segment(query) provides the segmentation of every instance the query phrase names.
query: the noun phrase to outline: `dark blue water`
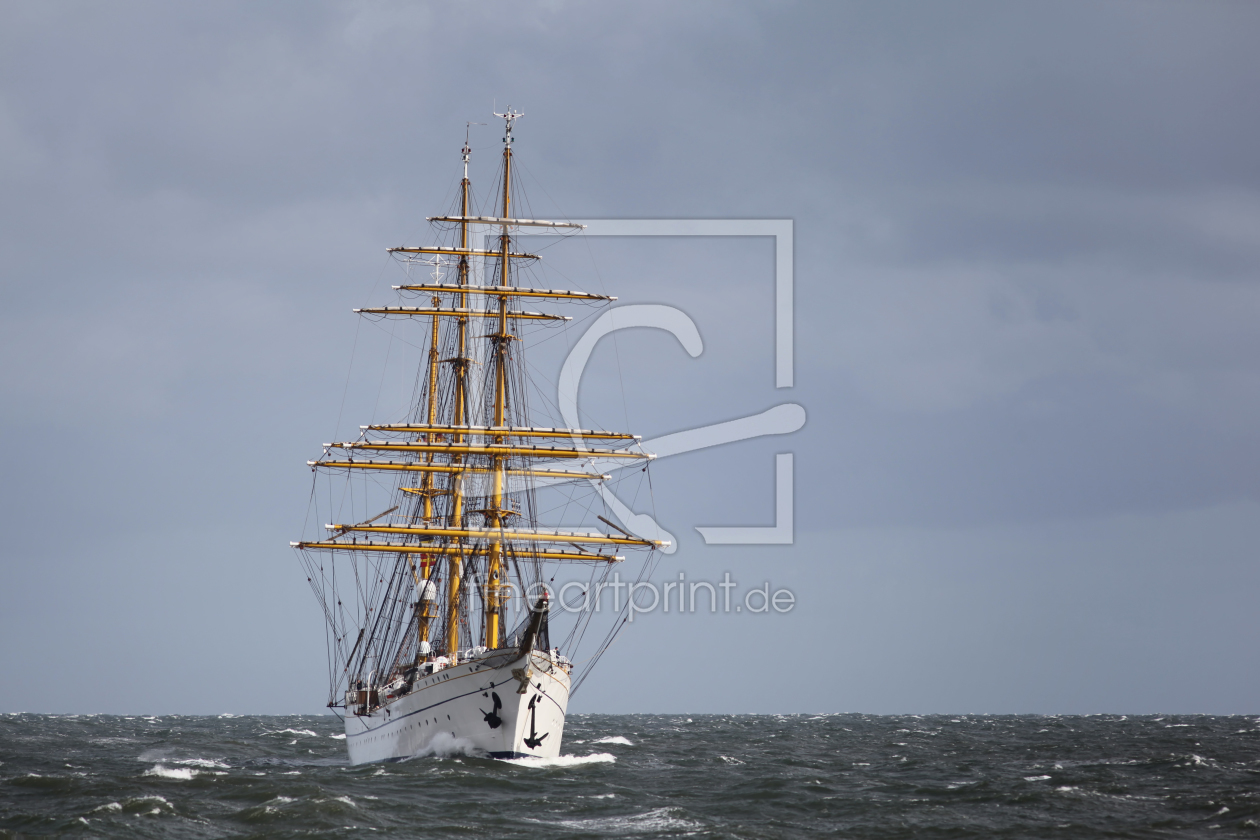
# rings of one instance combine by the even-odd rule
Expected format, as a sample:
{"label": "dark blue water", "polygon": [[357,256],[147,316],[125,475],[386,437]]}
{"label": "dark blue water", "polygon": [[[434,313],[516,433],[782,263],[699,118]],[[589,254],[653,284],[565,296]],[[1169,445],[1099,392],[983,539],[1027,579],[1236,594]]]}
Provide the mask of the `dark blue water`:
{"label": "dark blue water", "polygon": [[614,837],[789,838],[824,836],[864,838],[1061,837],[1260,837],[1260,720],[1250,717],[700,716],[571,716],[562,760],[534,764],[501,762],[468,755],[430,756],[399,763],[349,767],[336,718],[327,717],[180,717],[0,715],[0,837],[51,835],[113,837],[450,837],[591,838]]}

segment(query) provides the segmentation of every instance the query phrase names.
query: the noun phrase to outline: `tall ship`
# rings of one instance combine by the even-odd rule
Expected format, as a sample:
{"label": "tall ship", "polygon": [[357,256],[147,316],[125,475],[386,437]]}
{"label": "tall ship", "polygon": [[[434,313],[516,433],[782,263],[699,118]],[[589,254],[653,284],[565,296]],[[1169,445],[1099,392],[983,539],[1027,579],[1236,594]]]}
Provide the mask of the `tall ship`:
{"label": "tall ship", "polygon": [[[350,761],[359,764],[458,749],[498,758],[555,757],[560,753],[569,696],[625,623],[625,606],[611,608],[600,596],[611,571],[630,558],[629,577],[642,577],[667,542],[638,535],[605,516],[606,464],[625,464],[645,473],[652,457],[631,433],[556,427],[554,402],[524,356],[530,344],[554,336],[573,316],[532,310],[545,304],[605,309],[617,298],[588,292],[540,288],[534,282],[539,258],[521,239],[545,243],[579,234],[584,225],[517,217],[521,191],[513,157],[513,125],[520,114],[510,110],[498,115],[505,123],[500,169],[483,205],[478,207],[469,174],[471,148],[466,136],[459,193],[447,214],[427,218],[435,244],[387,249],[404,271],[396,305],[355,309],[363,317],[406,320],[421,357],[406,415],[362,425],[357,439],[324,444],[321,456],[307,463],[315,473],[306,536],[293,544],[326,618],[331,709],[343,718]],[[578,575],[579,585],[555,592],[556,574]]]}

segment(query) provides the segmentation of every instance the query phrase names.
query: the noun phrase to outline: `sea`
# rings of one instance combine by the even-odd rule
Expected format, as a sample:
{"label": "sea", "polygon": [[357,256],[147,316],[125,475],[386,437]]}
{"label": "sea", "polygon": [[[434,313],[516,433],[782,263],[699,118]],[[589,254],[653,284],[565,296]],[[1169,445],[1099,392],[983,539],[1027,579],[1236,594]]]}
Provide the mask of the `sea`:
{"label": "sea", "polygon": [[0,837],[307,838],[323,837],[551,838],[1099,838],[1260,837],[1260,717],[1172,716],[570,715],[561,758],[504,762],[476,755],[455,741],[410,761],[349,766],[339,720],[331,716],[68,716],[0,714]]}

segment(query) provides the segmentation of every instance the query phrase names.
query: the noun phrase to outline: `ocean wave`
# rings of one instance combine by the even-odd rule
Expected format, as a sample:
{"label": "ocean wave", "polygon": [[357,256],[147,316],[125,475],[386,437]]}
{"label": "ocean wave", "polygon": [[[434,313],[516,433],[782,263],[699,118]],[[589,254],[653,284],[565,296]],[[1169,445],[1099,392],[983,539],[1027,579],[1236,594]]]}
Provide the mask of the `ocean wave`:
{"label": "ocean wave", "polygon": [[94,809],[92,813],[102,812],[107,813],[125,812],[129,814],[138,814],[146,816],[158,815],[165,812],[174,813],[175,809],[170,801],[160,795],[148,795],[144,796],[126,798],[122,803],[112,802]]}
{"label": "ocean wave", "polygon": [[281,806],[297,801],[293,798],[279,795],[262,804],[263,812],[269,814],[274,813],[279,810]]}
{"label": "ocean wave", "polygon": [[607,736],[591,741],[595,744],[615,744],[629,746],[633,746],[633,743],[623,736]]}
{"label": "ocean wave", "polygon": [[584,756],[563,755],[552,758],[531,757],[508,759],[502,759],[502,761],[519,766],[543,769],[578,766],[590,764],[611,763],[616,762],[616,757],[608,753],[597,753]]}
{"label": "ocean wave", "polygon": [[557,821],[557,824],[580,831],[616,834],[632,833],[687,831],[695,831],[703,828],[703,824],[675,815],[678,809],[666,808],[660,808],[637,814],[621,816]]}
{"label": "ocean wave", "polygon": [[308,729],[300,729],[285,728],[285,729],[270,731],[264,731],[261,735],[280,735],[287,734],[306,737],[318,737],[317,733]]}
{"label": "ocean wave", "polygon": [[170,760],[168,758],[169,763],[206,769],[216,769],[225,770],[230,769],[230,765],[220,760],[216,760],[197,758],[186,759]]}
{"label": "ocean wave", "polygon": [[[335,717],[161,718],[157,725],[135,718],[0,717],[4,745],[0,787],[13,795],[1,798],[25,830],[0,818],[0,829],[100,836],[344,834],[379,837],[413,825],[417,801],[459,801],[468,807],[450,818],[470,834],[502,837],[510,820],[545,837],[788,836],[825,836],[849,828],[882,837],[910,824],[923,834],[1021,835],[1069,822],[1079,835],[1205,834],[1211,823],[1221,823],[1220,834],[1255,833],[1256,816],[1244,795],[1260,767],[1252,740],[1236,734],[1256,717],[1132,718],[1121,725],[1106,717],[990,719],[991,728],[941,723],[962,716],[892,717],[841,715],[827,721],[765,716],[697,716],[689,726],[678,715],[571,716],[558,759],[494,761],[447,737],[433,744],[430,753],[452,757],[352,766]],[[1193,722],[1196,730],[1188,735],[1163,724]],[[563,799],[555,799],[557,779],[565,786]],[[614,745],[619,736],[634,746]]]}

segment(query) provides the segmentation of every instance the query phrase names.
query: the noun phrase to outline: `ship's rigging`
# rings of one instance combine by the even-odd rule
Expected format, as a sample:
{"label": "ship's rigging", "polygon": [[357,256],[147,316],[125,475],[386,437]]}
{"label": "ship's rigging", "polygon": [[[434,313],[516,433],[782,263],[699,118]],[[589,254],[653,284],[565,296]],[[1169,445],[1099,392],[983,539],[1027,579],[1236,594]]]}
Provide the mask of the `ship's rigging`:
{"label": "ship's rigging", "polygon": [[[522,349],[532,331],[566,323],[571,316],[532,309],[556,304],[607,307],[613,296],[533,286],[528,266],[541,258],[517,241],[520,232],[572,235],[583,225],[512,216],[521,194],[514,170],[512,130],[519,113],[501,113],[506,129],[493,206],[476,208],[469,176],[470,144],[462,148],[463,173],[455,208],[427,220],[445,243],[387,249],[409,274],[407,282],[396,285],[398,304],[355,309],[361,317],[404,319],[422,331],[426,346],[408,415],[403,421],[362,425],[358,439],[325,443],[321,456],[308,462],[315,474],[311,505],[321,532],[294,543],[327,620],[331,707],[340,706],[347,687],[380,685],[429,661],[450,666],[475,653],[542,639],[575,659],[598,605],[567,611],[563,638],[527,610],[554,579],[556,564],[585,564],[591,568],[583,593],[596,592],[613,568],[633,552],[643,560],[629,578],[643,578],[662,544],[636,535],[607,519],[594,485],[612,478],[594,467],[612,462],[642,462],[645,471],[652,457],[631,433],[555,427],[534,422],[539,397]],[[543,526],[538,491],[561,492],[560,506],[587,512],[600,526]],[[625,621],[614,611],[599,642],[586,652],[588,670]],[[350,510],[383,501],[383,509],[362,519],[343,517],[348,496]],[[328,504],[318,505],[321,489],[327,490]],[[415,268],[432,269],[417,282]]]}

